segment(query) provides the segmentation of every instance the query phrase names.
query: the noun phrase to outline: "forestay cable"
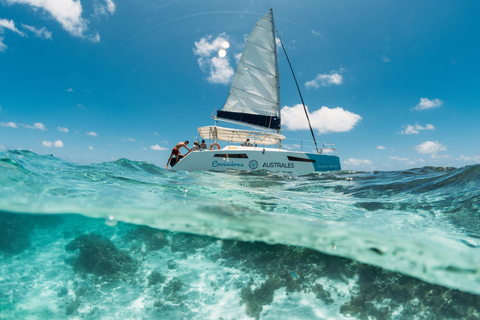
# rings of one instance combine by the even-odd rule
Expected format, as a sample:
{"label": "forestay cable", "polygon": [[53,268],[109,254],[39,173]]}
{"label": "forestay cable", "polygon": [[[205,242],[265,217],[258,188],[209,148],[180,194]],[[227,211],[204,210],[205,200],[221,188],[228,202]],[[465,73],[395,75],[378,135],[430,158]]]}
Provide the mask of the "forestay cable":
{"label": "forestay cable", "polygon": [[284,52],[289,65],[294,79],[303,105],[306,116],[308,123],[313,139],[316,149],[317,153],[319,152],[317,144],[312,127],[310,121],[306,107],[297,81],[291,64],[282,41],[278,33],[278,30],[275,29],[276,33]]}

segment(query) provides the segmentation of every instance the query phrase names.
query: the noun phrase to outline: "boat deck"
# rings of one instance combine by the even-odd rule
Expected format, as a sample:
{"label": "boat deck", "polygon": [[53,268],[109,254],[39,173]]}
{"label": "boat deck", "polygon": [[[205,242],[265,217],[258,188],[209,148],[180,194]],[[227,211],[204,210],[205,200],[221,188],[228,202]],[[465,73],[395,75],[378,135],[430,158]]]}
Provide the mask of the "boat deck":
{"label": "boat deck", "polygon": [[274,152],[290,152],[287,150],[278,148],[274,148],[261,146],[254,147],[256,146],[242,146],[232,145],[228,145],[221,149],[222,150],[229,150],[227,151],[233,150],[252,151],[267,150],[265,151]]}

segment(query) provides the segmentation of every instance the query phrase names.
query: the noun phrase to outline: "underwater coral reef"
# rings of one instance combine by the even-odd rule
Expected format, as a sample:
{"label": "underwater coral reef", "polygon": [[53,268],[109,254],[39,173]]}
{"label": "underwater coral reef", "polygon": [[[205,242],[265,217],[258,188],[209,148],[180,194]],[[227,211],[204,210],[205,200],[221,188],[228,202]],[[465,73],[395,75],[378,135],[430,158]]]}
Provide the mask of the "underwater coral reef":
{"label": "underwater coral reef", "polygon": [[[325,318],[356,319],[480,319],[480,296],[423,282],[415,278],[348,259],[325,254],[308,248],[220,239],[121,223],[114,227],[107,226],[98,220],[71,215],[54,218],[1,213],[0,221],[5,231],[0,237],[0,305],[3,318],[23,318],[31,314],[39,318],[60,319],[69,316],[90,319],[106,317],[129,318],[141,317],[171,319],[288,319],[292,317],[299,319]],[[42,305],[38,301],[39,291],[43,297]]]}

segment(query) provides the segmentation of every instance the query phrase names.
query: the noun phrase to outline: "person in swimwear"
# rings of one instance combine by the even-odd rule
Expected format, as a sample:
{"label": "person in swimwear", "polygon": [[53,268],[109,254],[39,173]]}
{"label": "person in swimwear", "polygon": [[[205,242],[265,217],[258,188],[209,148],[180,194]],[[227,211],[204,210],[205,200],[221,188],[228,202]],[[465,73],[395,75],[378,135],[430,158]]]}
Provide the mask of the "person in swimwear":
{"label": "person in swimwear", "polygon": [[[168,166],[169,162],[172,168],[178,161],[180,161],[184,156],[184,155],[181,154],[180,149],[180,148],[184,147],[185,148],[189,151],[185,156],[188,155],[191,151],[187,146],[189,143],[188,139],[184,142],[180,142],[173,148],[170,156],[167,162],[166,168],[168,169]],[[175,156],[173,159],[171,158],[174,156]]]}

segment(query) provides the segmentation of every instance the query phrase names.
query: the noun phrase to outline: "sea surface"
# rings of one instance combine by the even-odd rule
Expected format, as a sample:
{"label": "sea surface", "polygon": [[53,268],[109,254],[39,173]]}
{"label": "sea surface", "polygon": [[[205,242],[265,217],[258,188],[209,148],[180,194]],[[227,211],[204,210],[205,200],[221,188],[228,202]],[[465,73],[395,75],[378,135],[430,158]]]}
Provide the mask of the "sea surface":
{"label": "sea surface", "polygon": [[388,319],[480,319],[480,165],[457,168],[428,167],[388,172],[362,172],[346,171],[302,174],[230,171],[226,172],[176,172],[160,168],[151,163],[123,160],[82,166],[49,155],[40,155],[27,151],[8,151],[0,153],[0,319]]}

